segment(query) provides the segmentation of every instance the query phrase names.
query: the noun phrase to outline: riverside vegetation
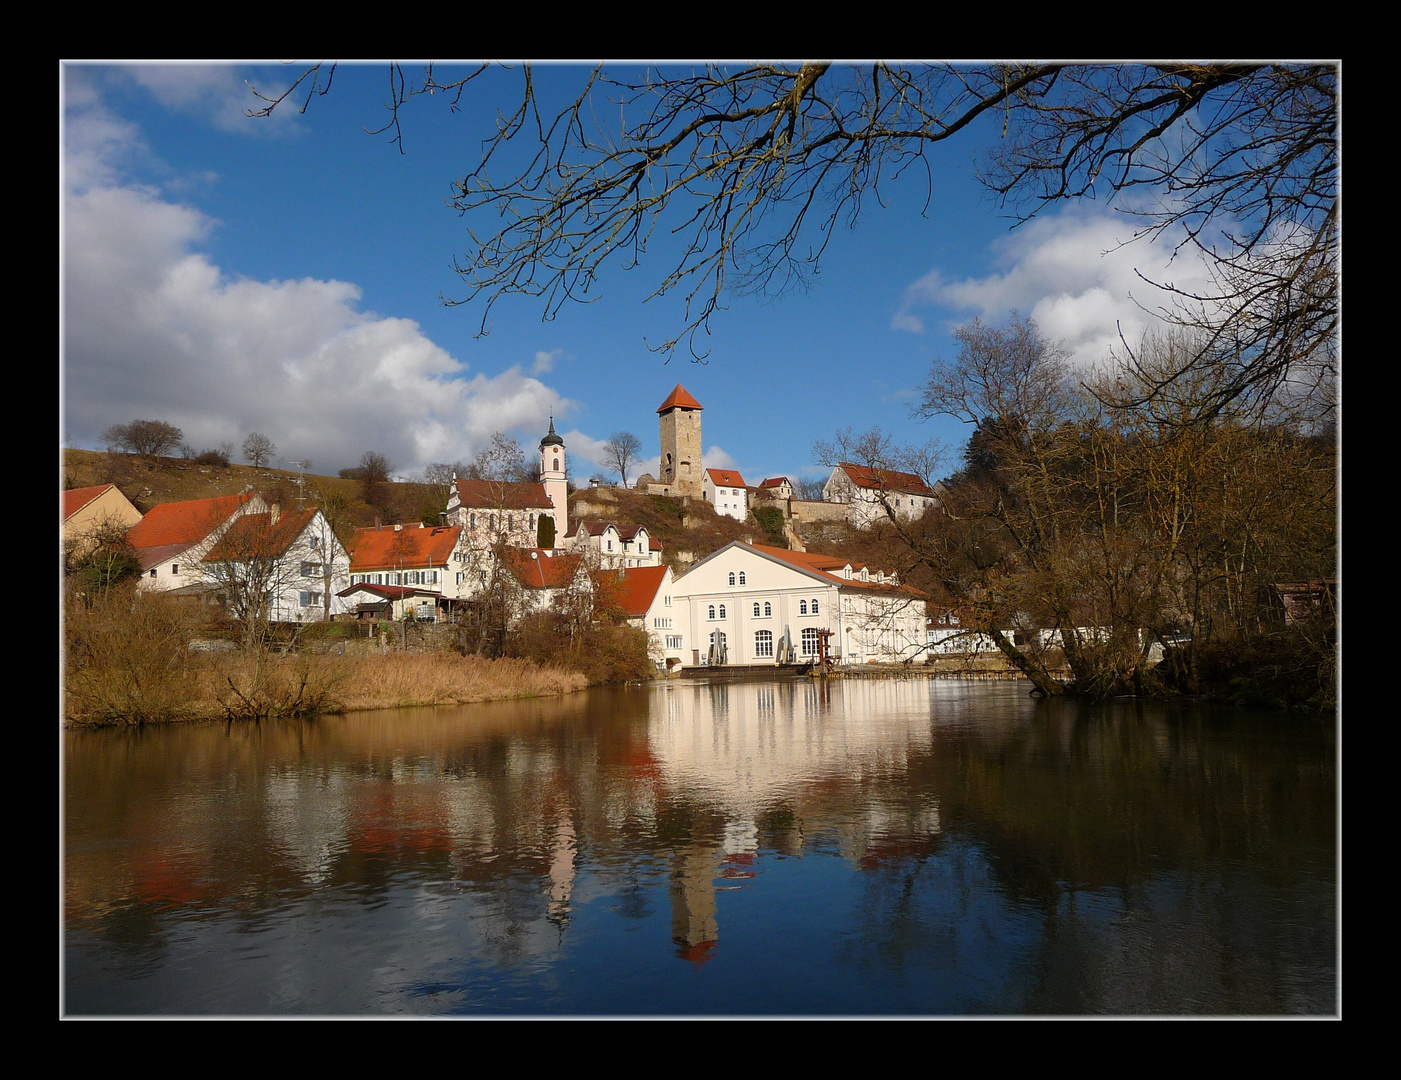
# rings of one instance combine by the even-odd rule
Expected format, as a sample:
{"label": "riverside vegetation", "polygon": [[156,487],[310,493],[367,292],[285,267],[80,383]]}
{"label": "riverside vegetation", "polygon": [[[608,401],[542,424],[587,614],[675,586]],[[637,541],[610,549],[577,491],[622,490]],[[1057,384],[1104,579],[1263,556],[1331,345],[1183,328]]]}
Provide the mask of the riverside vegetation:
{"label": "riverside vegetation", "polygon": [[173,597],[138,594],[128,581],[101,592],[87,594],[71,587],[65,604],[63,718],[70,725],[137,724],[216,719],[241,720],[394,707],[459,704],[570,693],[595,683],[642,678],[651,673],[644,634],[624,626],[602,626],[563,642],[538,620],[511,637],[502,656],[464,655],[449,634],[431,651],[390,651],[385,645],[397,632],[366,640],[357,624],[313,624],[291,635],[261,634],[253,645],[237,649],[210,628],[197,610]]}

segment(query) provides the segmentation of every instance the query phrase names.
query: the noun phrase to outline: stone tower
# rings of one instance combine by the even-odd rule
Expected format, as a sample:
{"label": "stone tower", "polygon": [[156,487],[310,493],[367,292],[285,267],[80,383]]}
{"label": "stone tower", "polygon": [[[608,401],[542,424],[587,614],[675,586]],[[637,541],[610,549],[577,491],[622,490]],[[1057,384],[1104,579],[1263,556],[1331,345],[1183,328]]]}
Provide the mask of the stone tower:
{"label": "stone tower", "polygon": [[679,383],[658,409],[661,457],[660,470],[660,482],[671,487],[675,495],[687,495],[698,497],[702,495],[702,471],[701,404]]}
{"label": "stone tower", "polygon": [[539,444],[540,460],[540,479],[554,510],[556,546],[562,546],[567,532],[567,477],[564,440],[555,432],[551,416],[549,431]]}

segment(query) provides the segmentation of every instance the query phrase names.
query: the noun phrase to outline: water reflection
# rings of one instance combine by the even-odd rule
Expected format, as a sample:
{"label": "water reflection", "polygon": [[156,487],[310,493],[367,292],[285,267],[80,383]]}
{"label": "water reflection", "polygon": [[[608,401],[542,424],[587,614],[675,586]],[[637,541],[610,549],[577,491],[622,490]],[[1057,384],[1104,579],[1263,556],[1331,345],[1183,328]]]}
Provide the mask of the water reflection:
{"label": "water reflection", "polygon": [[1060,1012],[1332,1012],[1336,1005],[1335,770],[1329,730],[1283,717],[1128,704],[1095,709],[1029,700],[1018,685],[916,680],[680,683],[468,708],[376,713],[302,723],[66,735],[65,843],[66,1005],[71,1012],[463,1012]]}

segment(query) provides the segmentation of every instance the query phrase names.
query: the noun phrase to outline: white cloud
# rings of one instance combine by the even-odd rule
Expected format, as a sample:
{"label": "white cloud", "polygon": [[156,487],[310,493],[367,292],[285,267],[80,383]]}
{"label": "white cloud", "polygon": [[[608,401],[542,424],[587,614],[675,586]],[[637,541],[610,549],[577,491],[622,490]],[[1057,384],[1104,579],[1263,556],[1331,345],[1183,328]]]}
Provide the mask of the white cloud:
{"label": "white cloud", "polygon": [[999,271],[984,277],[950,281],[937,268],[907,287],[900,307],[892,319],[891,328],[923,333],[924,321],[917,312],[926,307],[973,313],[989,321],[1002,322],[1013,309],[1031,317],[1048,337],[1065,342],[1075,363],[1086,366],[1102,361],[1121,336],[1135,343],[1157,320],[1155,311],[1168,298],[1147,281],[1167,281],[1189,289],[1208,280],[1202,261],[1185,254],[1173,261],[1172,238],[1162,237],[1123,243],[1132,236],[1132,225],[1114,211],[1074,211],[1034,220],[997,244]]}
{"label": "white cloud", "polygon": [[400,472],[412,472],[433,461],[469,460],[495,430],[543,430],[547,415],[565,413],[572,403],[516,366],[494,376],[467,374],[467,366],[433,342],[411,320],[373,316],[359,310],[360,290],[354,283],[314,279],[259,281],[232,277],[195,250],[213,223],[196,209],[165,201],[148,189],[117,184],[115,160],[136,146],[136,132],[95,108],[79,108],[66,128],[70,153],[64,222],[64,427],[79,445],[95,445],[106,426],[139,418],[163,419],[184,429],[186,441],[198,448],[240,442],[253,429],[271,437],[285,460],[310,458],[319,472],[354,463],[367,448],[383,452]]}
{"label": "white cloud", "polygon": [[532,374],[548,373],[552,371],[555,363],[563,357],[563,349],[556,348],[548,351],[540,350],[535,353],[534,363],[532,367]]}
{"label": "white cloud", "polygon": [[[297,126],[300,114],[291,99],[269,117],[253,119],[246,114],[266,104],[255,97],[245,80],[245,69],[231,65],[187,63],[124,65],[120,70],[145,89],[165,108],[203,116],[221,130],[250,135],[260,135]],[[285,72],[273,72],[267,78],[253,76],[248,80],[267,96],[274,97],[283,92],[305,69],[302,65],[294,65]]]}

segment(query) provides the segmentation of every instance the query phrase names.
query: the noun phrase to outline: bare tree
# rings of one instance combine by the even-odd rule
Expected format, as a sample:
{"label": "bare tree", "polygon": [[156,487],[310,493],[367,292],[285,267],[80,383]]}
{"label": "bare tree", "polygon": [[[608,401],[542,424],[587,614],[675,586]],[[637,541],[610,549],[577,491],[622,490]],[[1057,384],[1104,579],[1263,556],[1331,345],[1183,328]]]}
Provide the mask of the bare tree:
{"label": "bare tree", "polygon": [[475,479],[503,482],[521,482],[531,479],[530,472],[523,450],[518,442],[501,431],[492,433],[490,444],[476,455],[468,470],[469,477]]}
{"label": "bare tree", "polygon": [[640,440],[629,432],[621,431],[613,434],[603,447],[603,464],[618,471],[624,488],[628,485],[628,472],[631,466],[637,463],[642,447]]}
{"label": "bare tree", "polygon": [[363,501],[373,505],[378,504],[382,485],[388,482],[392,466],[388,458],[382,453],[374,451],[366,451],[362,456],[354,478],[360,481]]}
{"label": "bare tree", "polygon": [[110,426],[101,436],[108,448],[148,456],[166,456],[181,446],[183,438],[182,430],[164,421],[138,420],[127,424],[117,424]]}
{"label": "bare tree", "polygon": [[242,448],[245,459],[254,467],[262,467],[268,463],[276,453],[276,446],[268,437],[260,433],[255,432],[249,434],[244,440]]}
{"label": "bare tree", "polygon": [[[981,121],[1003,129],[983,164],[982,180],[1025,218],[1062,200],[1116,196],[1137,227],[1131,239],[1159,234],[1200,253],[1215,274],[1208,289],[1192,293],[1158,281],[1166,316],[1204,329],[1213,348],[1191,363],[1216,363],[1228,345],[1236,367],[1219,400],[1271,396],[1305,368],[1325,376],[1336,368],[1338,292],[1338,68],[1328,64],[1006,65],[837,65],[804,64],[650,71],[638,78],[616,78],[600,67],[583,77],[578,92],[562,103],[543,102],[529,66],[522,69],[519,105],[487,136],[481,161],[455,182],[454,206],[468,218],[470,246],[457,265],[465,291],[455,304],[481,300],[483,333],[495,300],[514,293],[542,298],[548,319],[569,300],[589,301],[603,267],[639,263],[653,234],[681,233],[680,257],[657,275],[653,296],[683,290],[685,325],[657,347],[669,351],[686,341],[693,354],[728,292],[772,293],[812,279],[837,224],[855,224],[866,202],[912,168],[934,195],[926,154]],[[435,94],[455,112],[486,66],[441,81],[431,64],[417,80],[394,64],[385,130],[403,147],[402,110],[417,97]],[[249,114],[265,116],[290,99],[303,108],[329,89],[335,65],[314,65],[282,93],[255,93],[264,104]],[[515,154],[515,141],[532,142],[534,152]]]}

